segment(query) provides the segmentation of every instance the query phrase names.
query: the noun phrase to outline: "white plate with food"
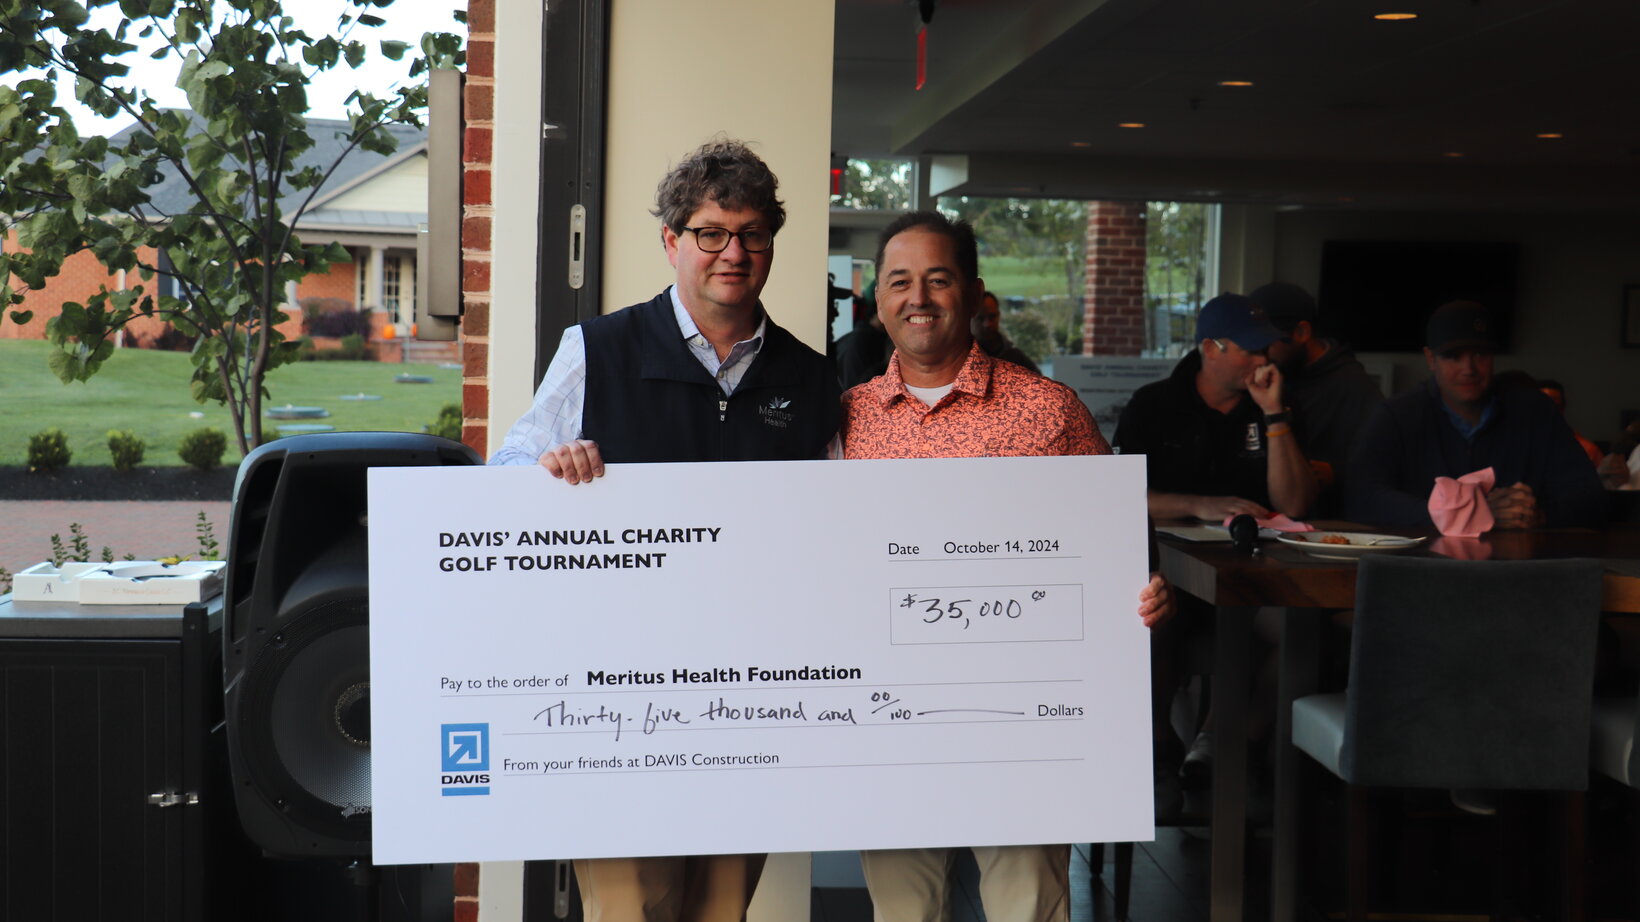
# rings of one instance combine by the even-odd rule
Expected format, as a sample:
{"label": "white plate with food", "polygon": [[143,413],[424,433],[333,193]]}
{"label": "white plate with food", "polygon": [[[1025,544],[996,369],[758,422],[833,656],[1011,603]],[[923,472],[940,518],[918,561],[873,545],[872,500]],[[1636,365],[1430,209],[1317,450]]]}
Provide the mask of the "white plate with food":
{"label": "white plate with food", "polygon": [[1315,557],[1348,560],[1370,553],[1398,551],[1417,546],[1425,541],[1426,537],[1407,537],[1391,535],[1352,532],[1319,530],[1314,532],[1281,534],[1276,537],[1280,543],[1297,548]]}

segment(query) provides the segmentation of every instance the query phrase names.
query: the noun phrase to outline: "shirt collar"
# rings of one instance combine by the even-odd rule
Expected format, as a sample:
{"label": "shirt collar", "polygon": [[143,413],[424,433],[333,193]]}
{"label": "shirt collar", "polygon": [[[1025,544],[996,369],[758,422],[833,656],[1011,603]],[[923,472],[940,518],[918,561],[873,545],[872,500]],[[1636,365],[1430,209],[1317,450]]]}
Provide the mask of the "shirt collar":
{"label": "shirt collar", "polygon": [[[989,392],[995,360],[985,353],[976,341],[971,341],[969,354],[953,382],[952,393],[963,393],[982,398]],[[896,349],[884,374],[862,386],[871,388],[873,397],[881,406],[886,407],[899,398],[916,400],[906,388],[901,374],[899,353]]]}
{"label": "shirt collar", "polygon": [[1454,411],[1437,395],[1441,407],[1447,418],[1466,441],[1472,441],[1477,433],[1487,425],[1494,417],[1497,405],[1496,397],[1489,398],[1484,406],[1479,421],[1472,425],[1465,419]]}
{"label": "shirt collar", "polygon": [[[674,316],[684,341],[692,343],[698,339],[702,344],[707,342],[679,296],[676,286],[669,286],[668,291],[674,312]],[[751,338],[735,345],[749,345],[753,352],[757,351],[761,346],[766,334],[768,318],[766,312],[758,305],[759,322]]]}

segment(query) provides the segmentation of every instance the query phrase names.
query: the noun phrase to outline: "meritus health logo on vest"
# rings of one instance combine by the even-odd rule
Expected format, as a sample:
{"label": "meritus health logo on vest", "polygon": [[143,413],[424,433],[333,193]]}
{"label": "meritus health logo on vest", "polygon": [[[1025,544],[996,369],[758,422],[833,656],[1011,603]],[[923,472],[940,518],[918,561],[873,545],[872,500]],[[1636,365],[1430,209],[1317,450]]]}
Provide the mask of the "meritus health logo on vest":
{"label": "meritus health logo on vest", "polygon": [[443,796],[489,795],[490,729],[487,723],[441,724],[441,783]]}
{"label": "meritus health logo on vest", "polygon": [[795,419],[794,413],[790,412],[791,399],[776,396],[770,398],[759,405],[758,409],[760,417],[764,423],[770,426],[784,429],[789,427]]}

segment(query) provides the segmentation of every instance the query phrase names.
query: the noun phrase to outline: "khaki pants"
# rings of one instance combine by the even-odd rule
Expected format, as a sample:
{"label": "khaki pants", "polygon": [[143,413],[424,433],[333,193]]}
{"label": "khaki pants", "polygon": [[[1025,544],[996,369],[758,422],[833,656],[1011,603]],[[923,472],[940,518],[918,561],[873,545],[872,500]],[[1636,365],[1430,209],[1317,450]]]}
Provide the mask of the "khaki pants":
{"label": "khaki pants", "polygon": [[[987,922],[1066,922],[1069,918],[1068,880],[1070,845],[972,847],[980,872],[980,893]],[[874,908],[875,922],[947,922],[951,913],[951,898],[947,878],[954,858],[952,849],[867,850],[861,853],[863,869]]]}
{"label": "khaki pants", "polygon": [[742,922],[766,859],[765,854],[639,858],[580,859],[573,862],[582,897],[585,922]]}

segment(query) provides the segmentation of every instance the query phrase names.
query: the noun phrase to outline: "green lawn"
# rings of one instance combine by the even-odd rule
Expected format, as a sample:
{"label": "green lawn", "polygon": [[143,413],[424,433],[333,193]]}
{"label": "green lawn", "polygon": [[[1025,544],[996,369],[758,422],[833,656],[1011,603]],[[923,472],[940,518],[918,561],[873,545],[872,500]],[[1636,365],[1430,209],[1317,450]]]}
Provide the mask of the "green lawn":
{"label": "green lawn", "polygon": [[[109,429],[131,429],[148,442],[144,466],[178,466],[177,446],[183,434],[208,425],[220,429],[228,436],[229,448],[224,464],[236,464],[239,458],[227,409],[215,403],[197,404],[189,395],[190,366],[188,354],[137,349],[120,349],[88,383],[62,384],[45,364],[50,345],[39,341],[0,340],[0,466],[25,464],[28,436],[53,425],[66,431],[73,454],[71,465],[110,465],[106,434]],[[462,371],[433,366],[356,362],[301,362],[278,368],[267,377],[271,405],[320,406],[329,411],[331,417],[318,421],[342,430],[380,430],[419,431],[434,420],[443,403],[460,403]],[[406,371],[433,377],[433,384],[395,384],[394,376]],[[380,401],[344,401],[339,396],[362,393],[381,395]],[[269,434],[279,421],[263,418]]]}
{"label": "green lawn", "polygon": [[988,289],[1003,299],[1013,296],[1031,298],[1049,295],[1067,295],[1067,285],[1062,262],[1058,259],[1017,257],[980,257],[979,269]]}

